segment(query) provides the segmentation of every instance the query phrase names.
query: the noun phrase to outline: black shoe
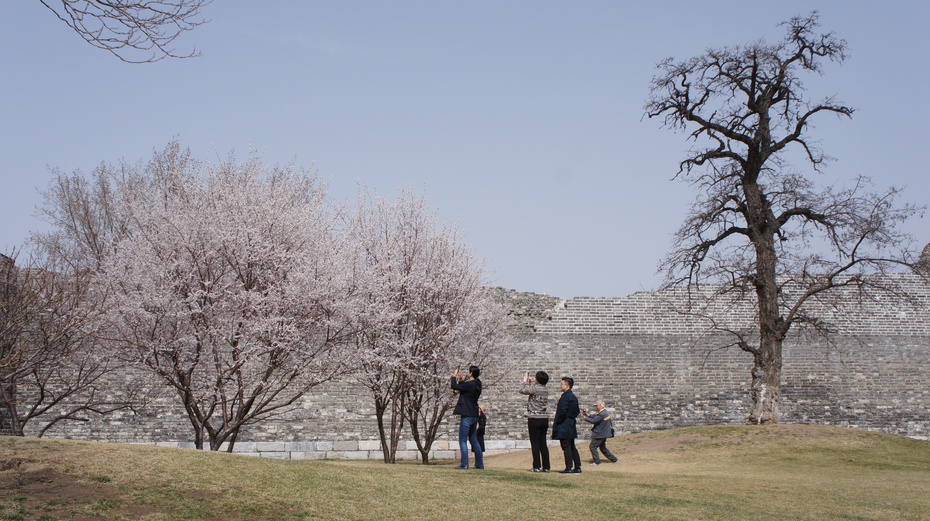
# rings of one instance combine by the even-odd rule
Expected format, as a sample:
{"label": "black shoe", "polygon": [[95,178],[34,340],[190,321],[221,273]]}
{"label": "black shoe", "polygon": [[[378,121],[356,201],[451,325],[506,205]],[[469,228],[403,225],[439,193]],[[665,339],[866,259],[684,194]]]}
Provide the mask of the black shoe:
{"label": "black shoe", "polygon": [[478,467],[477,466],[473,468],[476,470],[484,470],[484,466]]}
{"label": "black shoe", "polygon": [[583,471],[579,468],[576,468],[571,471],[572,474],[581,474],[582,472]]}
{"label": "black shoe", "polygon": [[612,460],[608,460],[612,463],[618,463],[619,460],[618,459],[614,459]]}
{"label": "black shoe", "polygon": [[457,470],[461,470],[468,469],[468,466],[464,466],[460,465],[454,468]]}
{"label": "black shoe", "polygon": [[573,473],[573,469],[569,468],[564,469],[566,470],[560,471],[559,470],[559,474],[571,474]]}

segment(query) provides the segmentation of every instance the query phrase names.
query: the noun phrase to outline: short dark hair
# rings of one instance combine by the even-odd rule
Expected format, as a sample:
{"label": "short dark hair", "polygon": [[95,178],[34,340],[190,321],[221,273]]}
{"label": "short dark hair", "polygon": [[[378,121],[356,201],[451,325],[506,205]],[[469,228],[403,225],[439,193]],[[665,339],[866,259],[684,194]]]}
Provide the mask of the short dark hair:
{"label": "short dark hair", "polygon": [[475,365],[473,365],[469,367],[469,372],[472,376],[473,378],[477,378],[479,377],[481,372],[479,367]]}
{"label": "short dark hair", "polygon": [[574,382],[573,378],[569,377],[562,377],[561,380],[567,382],[569,386],[570,389],[574,388],[573,387]]}
{"label": "short dark hair", "polygon": [[538,371],[535,376],[536,381],[541,385],[545,386],[549,380],[549,375],[544,371]]}

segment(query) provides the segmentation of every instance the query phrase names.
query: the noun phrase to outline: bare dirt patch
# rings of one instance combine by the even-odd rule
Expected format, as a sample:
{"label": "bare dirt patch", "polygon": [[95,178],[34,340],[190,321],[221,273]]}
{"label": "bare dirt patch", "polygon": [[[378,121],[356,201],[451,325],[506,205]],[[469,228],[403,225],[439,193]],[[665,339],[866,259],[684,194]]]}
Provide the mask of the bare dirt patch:
{"label": "bare dirt patch", "polygon": [[0,504],[3,508],[0,512],[15,510],[20,513],[31,513],[35,516],[46,516],[52,518],[67,518],[77,520],[88,520],[105,519],[117,513],[139,516],[151,513],[150,509],[138,507],[110,509],[98,516],[91,512],[94,504],[118,504],[122,495],[116,486],[106,483],[88,482],[75,476],[56,471],[38,462],[15,457],[0,460]]}

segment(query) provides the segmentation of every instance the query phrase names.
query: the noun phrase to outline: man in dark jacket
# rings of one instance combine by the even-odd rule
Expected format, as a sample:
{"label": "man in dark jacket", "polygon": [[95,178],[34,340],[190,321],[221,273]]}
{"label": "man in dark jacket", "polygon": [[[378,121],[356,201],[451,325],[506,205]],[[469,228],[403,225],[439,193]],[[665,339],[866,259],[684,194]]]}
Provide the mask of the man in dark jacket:
{"label": "man in dark jacket", "polygon": [[459,374],[457,370],[453,375],[451,381],[451,388],[459,392],[459,397],[453,413],[461,416],[459,431],[459,441],[461,457],[461,464],[455,469],[467,469],[469,462],[468,442],[470,442],[475,454],[475,469],[483,469],[483,453],[477,439],[477,432],[479,412],[479,406],[478,402],[482,389],[482,385],[479,379],[480,369],[474,365],[469,368],[467,378],[459,381]]}
{"label": "man in dark jacket", "polygon": [[586,410],[582,411],[583,419],[587,422],[593,424],[592,428],[590,446],[589,446],[592,456],[594,465],[600,465],[601,461],[598,452],[598,448],[610,462],[616,463],[619,459],[606,448],[606,439],[613,436],[613,429],[610,414],[603,401],[598,401],[595,405],[597,413],[589,416]]}
{"label": "man in dark jacket", "polygon": [[575,445],[575,438],[577,438],[576,418],[579,413],[578,400],[572,390],[574,381],[571,377],[562,377],[561,382],[561,389],[563,393],[559,399],[553,424],[553,439],[559,440],[564,456],[566,468],[560,474],[581,474],[580,456]]}

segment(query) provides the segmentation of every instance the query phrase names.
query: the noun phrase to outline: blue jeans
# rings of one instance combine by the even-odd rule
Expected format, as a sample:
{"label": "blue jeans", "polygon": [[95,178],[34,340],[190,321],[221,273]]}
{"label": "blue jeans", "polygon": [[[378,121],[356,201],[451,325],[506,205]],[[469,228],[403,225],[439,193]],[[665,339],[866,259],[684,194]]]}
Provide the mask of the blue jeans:
{"label": "blue jeans", "polygon": [[470,442],[475,454],[475,468],[483,468],[483,453],[477,439],[477,435],[478,417],[467,417],[463,416],[460,421],[458,441],[459,440],[462,467],[468,467],[469,459],[468,443]]}

